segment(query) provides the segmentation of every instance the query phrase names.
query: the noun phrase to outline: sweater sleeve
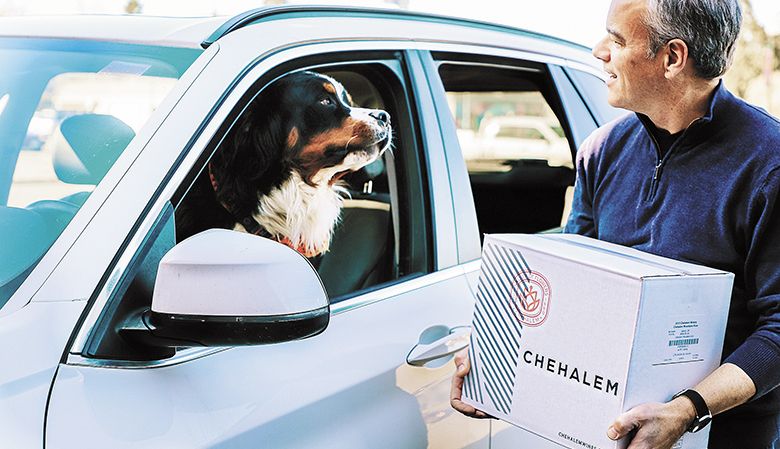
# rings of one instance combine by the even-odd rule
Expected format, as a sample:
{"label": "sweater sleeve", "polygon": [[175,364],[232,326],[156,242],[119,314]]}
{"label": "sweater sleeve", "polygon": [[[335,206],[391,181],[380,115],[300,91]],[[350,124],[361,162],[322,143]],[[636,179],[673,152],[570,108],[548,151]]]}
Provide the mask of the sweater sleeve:
{"label": "sweater sleeve", "polygon": [[756,218],[744,269],[747,291],[751,293],[747,305],[748,311],[757,316],[756,327],[752,334],[724,361],[737,365],[752,379],[756,387],[756,393],[753,399],[757,399],[780,385],[780,166],[769,173],[757,195],[751,215]]}
{"label": "sweater sleeve", "polygon": [[577,152],[576,163],[576,176],[571,211],[563,232],[578,234],[590,237],[597,238],[597,233],[593,213],[593,199],[592,190],[595,167],[595,160],[597,141],[595,137],[597,130],[584,141]]}

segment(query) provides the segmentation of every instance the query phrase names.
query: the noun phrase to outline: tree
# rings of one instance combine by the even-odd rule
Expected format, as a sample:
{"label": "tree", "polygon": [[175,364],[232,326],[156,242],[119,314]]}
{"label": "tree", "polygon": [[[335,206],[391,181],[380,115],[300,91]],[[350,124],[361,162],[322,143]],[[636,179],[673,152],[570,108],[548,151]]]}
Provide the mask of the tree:
{"label": "tree", "polygon": [[[738,39],[734,55],[734,60],[730,70],[725,75],[726,85],[737,95],[744,98],[751,82],[765,74],[767,70],[771,71],[777,69],[776,61],[778,60],[770,50],[777,37],[769,37],[762,26],[756,21],[750,0],[741,0],[743,15],[742,30]],[[775,53],[779,47],[774,46]]]}
{"label": "tree", "polygon": [[143,7],[138,0],[129,0],[125,7],[125,12],[129,14],[140,14],[142,11]]}

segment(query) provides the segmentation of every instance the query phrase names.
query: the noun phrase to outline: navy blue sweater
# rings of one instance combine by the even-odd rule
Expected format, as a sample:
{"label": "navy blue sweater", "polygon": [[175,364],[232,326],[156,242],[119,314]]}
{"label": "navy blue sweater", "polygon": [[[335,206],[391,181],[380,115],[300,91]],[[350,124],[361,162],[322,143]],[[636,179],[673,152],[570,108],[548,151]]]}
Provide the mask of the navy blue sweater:
{"label": "navy blue sweater", "polygon": [[721,83],[712,96],[708,113],[690,125],[662,157],[654,139],[648,131],[649,119],[639,114],[630,114],[598,129],[582,144],[577,157],[577,177],[572,212],[565,230],[672,258],[692,262],[732,272],[735,276],[723,355],[724,361],[737,365],[749,375],[758,390],[751,402],[736,409],[732,413],[768,414],[780,412],[780,355],[780,122],[761,110],[733,96]]}

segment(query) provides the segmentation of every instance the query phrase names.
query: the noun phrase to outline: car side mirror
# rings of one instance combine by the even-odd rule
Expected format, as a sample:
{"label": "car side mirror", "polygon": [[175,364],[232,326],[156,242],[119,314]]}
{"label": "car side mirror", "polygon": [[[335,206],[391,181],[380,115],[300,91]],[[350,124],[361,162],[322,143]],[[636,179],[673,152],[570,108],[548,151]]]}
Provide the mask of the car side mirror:
{"label": "car side mirror", "polygon": [[305,338],[321,333],[328,325],[330,313],[328,297],[316,272],[307,259],[293,249],[274,241],[249,234],[221,229],[213,229],[196,234],[173,247],[160,261],[150,310],[145,311],[135,325],[124,329],[126,336],[152,346],[223,346],[256,345],[282,342]]}

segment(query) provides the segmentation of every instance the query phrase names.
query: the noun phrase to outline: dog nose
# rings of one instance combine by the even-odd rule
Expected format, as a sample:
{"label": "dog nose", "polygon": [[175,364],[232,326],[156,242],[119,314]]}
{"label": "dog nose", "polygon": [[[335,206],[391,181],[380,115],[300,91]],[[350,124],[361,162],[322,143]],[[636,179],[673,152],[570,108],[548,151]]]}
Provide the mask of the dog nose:
{"label": "dog nose", "polygon": [[384,111],[380,110],[375,110],[368,114],[376,120],[384,124],[384,123],[388,123],[390,121],[390,117],[388,113]]}

